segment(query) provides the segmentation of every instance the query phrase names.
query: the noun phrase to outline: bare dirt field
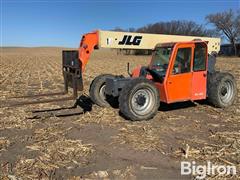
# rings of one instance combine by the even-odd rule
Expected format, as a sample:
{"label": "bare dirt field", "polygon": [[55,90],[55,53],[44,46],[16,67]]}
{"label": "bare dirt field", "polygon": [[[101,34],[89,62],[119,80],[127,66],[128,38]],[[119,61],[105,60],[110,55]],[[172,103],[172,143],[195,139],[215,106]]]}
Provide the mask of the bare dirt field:
{"label": "bare dirt field", "polygon": [[[133,122],[126,120],[119,115],[119,110],[112,108],[101,108],[86,101],[87,110],[84,114],[66,117],[42,116],[34,118],[31,111],[53,108],[68,107],[73,105],[73,101],[34,105],[10,108],[0,108],[0,179],[126,179],[190,179],[194,177],[180,175],[180,161],[194,161],[198,164],[205,164],[210,160],[213,164],[228,165],[235,165],[237,169],[237,175],[224,177],[227,178],[236,179],[240,177],[240,103],[239,99],[240,93],[238,93],[237,101],[232,107],[225,109],[214,108],[205,102],[192,102],[178,103],[169,105],[161,104],[158,114],[150,121]],[[61,48],[2,48],[0,56],[0,103],[14,101],[9,97],[38,93],[59,92],[63,87],[63,82],[61,66]],[[117,55],[116,51],[103,50],[94,52],[84,73],[84,84],[85,88],[84,93],[87,98],[89,86],[94,77],[102,73],[122,74],[127,76],[126,67],[127,62],[131,62],[131,67],[147,63],[151,56]],[[240,90],[240,58],[219,57],[217,61],[217,70],[228,71],[234,75],[237,81],[238,91]],[[223,179],[219,174],[207,178],[214,179]]]}

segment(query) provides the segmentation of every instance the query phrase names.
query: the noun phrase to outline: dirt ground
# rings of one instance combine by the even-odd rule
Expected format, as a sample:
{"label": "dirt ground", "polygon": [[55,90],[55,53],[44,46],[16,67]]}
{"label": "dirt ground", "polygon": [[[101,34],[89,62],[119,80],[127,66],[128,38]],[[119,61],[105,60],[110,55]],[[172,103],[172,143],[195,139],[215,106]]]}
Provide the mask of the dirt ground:
{"label": "dirt ground", "polygon": [[[31,110],[42,110],[54,108],[71,107],[73,101],[44,104],[10,108],[0,108],[0,179],[7,179],[191,179],[195,176],[180,176],[180,161],[194,161],[198,164],[205,164],[210,160],[213,164],[228,165],[236,165],[238,174],[234,176],[225,176],[225,178],[238,179],[240,175],[240,109],[239,93],[236,103],[232,107],[225,109],[214,108],[204,101],[179,103],[169,105],[161,104],[158,114],[151,121],[133,122],[129,121],[120,116],[118,109],[111,108],[101,108],[91,104],[88,98],[88,87],[95,76],[103,73],[122,74],[127,76],[126,65],[128,61],[132,67],[147,63],[150,58],[149,56],[118,55],[114,50],[103,50],[94,52],[84,73],[85,99],[82,103],[88,108],[84,114],[65,117],[45,116],[34,117]],[[9,97],[38,93],[59,92],[63,87],[63,81],[61,67],[61,48],[2,48],[0,56],[0,103],[14,101]],[[240,58],[228,58],[220,57],[217,61],[217,70],[228,71],[234,75],[237,81],[240,90]],[[222,176],[217,175],[207,177],[213,179],[222,179]]]}

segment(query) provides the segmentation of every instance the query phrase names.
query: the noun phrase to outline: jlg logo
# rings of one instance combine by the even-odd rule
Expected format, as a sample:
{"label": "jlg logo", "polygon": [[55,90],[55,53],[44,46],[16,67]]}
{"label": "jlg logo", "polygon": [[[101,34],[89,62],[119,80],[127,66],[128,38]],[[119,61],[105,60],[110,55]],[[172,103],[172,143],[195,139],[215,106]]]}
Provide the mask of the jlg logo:
{"label": "jlg logo", "polygon": [[140,45],[142,37],[143,36],[136,36],[132,38],[132,35],[124,35],[123,39],[121,41],[120,40],[118,44],[121,45]]}

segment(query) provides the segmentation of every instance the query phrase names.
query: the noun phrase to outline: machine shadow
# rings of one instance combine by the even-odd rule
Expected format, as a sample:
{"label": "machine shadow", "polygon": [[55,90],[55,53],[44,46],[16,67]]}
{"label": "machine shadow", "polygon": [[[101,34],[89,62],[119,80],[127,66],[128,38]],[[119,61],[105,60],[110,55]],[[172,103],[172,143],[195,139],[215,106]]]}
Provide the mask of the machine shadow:
{"label": "machine shadow", "polygon": [[107,96],[106,99],[106,100],[112,108],[117,109],[119,108],[119,104],[118,97]]}
{"label": "machine shadow", "polygon": [[93,104],[91,100],[88,96],[82,95],[75,101],[74,105],[66,107],[54,108],[49,109],[33,110],[31,111],[33,115],[33,116],[27,118],[30,119],[38,119],[50,117],[63,117],[74,116],[83,114],[92,110],[92,106]]}
{"label": "machine shadow", "polygon": [[[208,101],[206,100],[198,100],[198,101],[191,102],[193,101],[178,102],[169,104],[161,102],[158,111],[166,112],[169,111],[184,109],[197,106],[198,104],[201,105],[210,105]],[[83,113],[92,111],[92,107],[94,103],[91,100],[89,96],[81,95],[77,100],[75,106],[78,106],[82,108],[83,109]],[[116,109],[120,108],[119,107],[118,99],[114,98],[108,98],[107,100],[112,108]],[[126,120],[131,121],[130,119],[125,116],[119,111],[119,115],[125,119]]]}
{"label": "machine shadow", "polygon": [[169,104],[161,102],[160,105],[159,109],[157,110],[162,111],[163,111],[163,112],[175,110],[179,109],[183,109],[191,107],[193,107],[197,106],[194,102],[190,101],[187,101],[183,102],[178,102]]}
{"label": "machine shadow", "polygon": [[74,106],[76,107],[78,106],[82,108],[83,109],[83,113],[92,111],[93,102],[91,101],[90,97],[85,95],[81,95],[76,101]]}
{"label": "machine shadow", "polygon": [[[73,106],[57,108],[53,109],[37,110],[32,111],[32,113],[37,113],[35,114],[42,113],[48,113],[54,116],[60,117],[73,116],[86,113],[92,111],[92,107],[94,103],[92,101],[89,96],[83,95],[81,95],[76,101]],[[200,100],[202,101],[191,102],[193,101],[180,102],[169,104],[161,102],[158,111],[166,112],[175,110],[188,108],[197,106],[197,104],[204,105],[208,105],[209,103],[205,100]],[[119,107],[117,99],[110,99],[108,98],[107,100],[112,108],[116,109]],[[129,121],[131,121],[130,119],[126,117],[119,111],[119,115],[125,119]],[[35,118],[39,118],[40,116],[38,115],[36,116],[33,117]],[[66,113],[58,113],[62,111]],[[81,111],[78,110],[81,109]]]}
{"label": "machine shadow", "polygon": [[[184,102],[178,102],[169,104],[161,102],[158,111],[166,112],[176,110],[184,109],[197,106],[197,104],[191,101],[186,101]],[[124,119],[128,121],[133,121],[131,120],[125,116],[119,111],[119,115],[124,118]],[[208,102],[204,101],[200,101],[196,103],[206,104]],[[146,120],[144,121],[148,121],[150,120]]]}

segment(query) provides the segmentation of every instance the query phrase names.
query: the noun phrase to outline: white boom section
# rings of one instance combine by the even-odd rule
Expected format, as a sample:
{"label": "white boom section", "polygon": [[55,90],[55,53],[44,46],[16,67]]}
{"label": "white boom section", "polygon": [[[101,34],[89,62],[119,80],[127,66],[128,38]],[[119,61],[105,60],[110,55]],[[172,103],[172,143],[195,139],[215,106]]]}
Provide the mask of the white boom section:
{"label": "white boom section", "polygon": [[207,41],[208,43],[208,53],[210,54],[213,52],[217,52],[217,54],[220,50],[220,38],[203,37],[193,36],[170,35],[158,34],[137,33],[125,32],[105,31],[99,30],[99,47],[102,48],[112,48],[133,49],[154,49],[157,44],[161,43],[182,42],[197,40]]}

